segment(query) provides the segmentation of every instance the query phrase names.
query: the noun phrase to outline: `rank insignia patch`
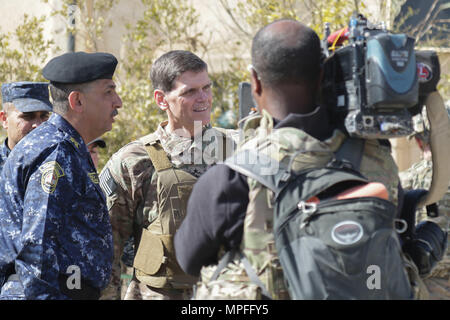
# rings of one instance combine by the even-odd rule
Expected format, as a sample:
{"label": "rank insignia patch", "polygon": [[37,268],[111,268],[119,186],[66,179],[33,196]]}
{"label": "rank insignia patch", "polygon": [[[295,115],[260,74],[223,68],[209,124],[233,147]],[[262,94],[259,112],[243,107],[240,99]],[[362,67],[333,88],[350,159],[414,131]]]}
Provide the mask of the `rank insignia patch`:
{"label": "rank insignia patch", "polygon": [[98,175],[96,172],[90,172],[92,173],[88,173],[88,175],[91,180],[94,184],[99,184],[99,180]]}
{"label": "rank insignia patch", "polygon": [[63,170],[59,164],[55,161],[49,161],[51,162],[47,162],[40,166],[39,170],[42,172],[41,183],[42,188],[45,192],[50,194],[54,192],[56,188],[59,178],[65,175],[64,171]]}
{"label": "rank insignia patch", "polygon": [[79,146],[80,148],[79,143],[74,139],[76,138],[71,137],[70,140],[75,146],[78,150]]}

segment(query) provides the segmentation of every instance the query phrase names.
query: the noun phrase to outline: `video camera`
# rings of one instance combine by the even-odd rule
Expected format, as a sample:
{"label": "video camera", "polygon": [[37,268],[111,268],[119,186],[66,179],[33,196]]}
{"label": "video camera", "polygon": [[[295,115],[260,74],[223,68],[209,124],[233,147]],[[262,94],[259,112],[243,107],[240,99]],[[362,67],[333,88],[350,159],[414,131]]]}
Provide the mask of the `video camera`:
{"label": "video camera", "polygon": [[[351,136],[369,139],[383,139],[407,136],[413,132],[412,116],[420,112],[427,95],[435,89],[440,77],[440,68],[437,54],[433,51],[415,51],[414,46],[414,39],[404,34],[393,34],[387,31],[383,23],[377,26],[373,25],[361,14],[353,14],[348,27],[330,34],[328,23],[325,28],[325,36],[322,42],[324,78],[322,82],[321,103],[330,113],[335,126],[345,131]],[[250,83],[242,82],[239,87],[240,120],[247,116],[255,105],[251,95]],[[348,45],[342,45],[348,39]]]}
{"label": "video camera", "polygon": [[[324,75],[322,85],[321,103],[328,109],[337,126],[347,131],[350,136],[371,139],[382,139],[400,137],[413,133],[412,116],[420,112],[425,98],[430,92],[434,91],[440,76],[440,70],[438,58],[434,51],[414,51],[414,39],[404,34],[393,34],[387,31],[383,23],[377,26],[370,24],[365,17],[359,14],[354,14],[351,19],[348,27],[330,34],[329,25],[325,27],[325,36],[322,42]],[[345,40],[349,42],[346,46],[342,45]]]}

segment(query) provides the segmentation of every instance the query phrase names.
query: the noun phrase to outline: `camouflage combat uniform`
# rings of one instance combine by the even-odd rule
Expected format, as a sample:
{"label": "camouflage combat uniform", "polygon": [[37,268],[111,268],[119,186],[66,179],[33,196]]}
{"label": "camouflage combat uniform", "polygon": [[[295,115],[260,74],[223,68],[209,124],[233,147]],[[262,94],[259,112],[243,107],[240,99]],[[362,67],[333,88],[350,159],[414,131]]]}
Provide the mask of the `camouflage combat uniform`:
{"label": "camouflage combat uniform", "polygon": [[[285,299],[289,298],[284,284],[281,267],[276,253],[272,228],[273,209],[270,205],[270,200],[273,195],[271,191],[252,178],[247,178],[249,189],[249,201],[245,217],[243,239],[240,248],[250,262],[257,275],[274,299]],[[263,111],[262,116],[247,120],[243,130],[255,129],[254,134],[247,137],[245,142],[238,150],[248,149],[255,150],[271,157],[278,163],[282,163],[296,152],[300,150],[315,150],[297,157],[293,167],[294,171],[324,165],[331,160],[332,151],[336,151],[345,139],[345,135],[339,130],[335,130],[332,136],[324,141],[320,141],[301,130],[288,127],[273,130],[273,120],[267,112]],[[217,280],[210,281],[211,277],[217,266],[204,266],[201,271],[201,280],[198,286],[196,299],[260,299],[261,293],[257,286],[250,281],[242,262],[237,259],[222,270]],[[371,181],[382,182],[388,189],[390,201],[397,205],[398,199],[398,169],[391,155],[389,147],[380,145],[377,140],[367,140],[360,167],[361,172]],[[405,282],[408,280],[405,271]]]}
{"label": "camouflage combat uniform", "polygon": [[[1,290],[0,299],[98,299],[101,289],[105,288],[110,278],[113,247],[110,219],[107,212],[105,196],[100,187],[96,170],[82,137],[64,118],[55,113],[49,120],[31,132],[15,146],[4,165],[0,181],[0,283],[2,276],[6,281]],[[66,279],[74,273],[77,268],[81,279],[81,287],[71,287]]]}
{"label": "camouflage combat uniform", "polygon": [[11,151],[9,148],[7,144],[7,138],[0,147],[0,174],[3,167],[4,162],[5,162],[9,155]]}
{"label": "camouflage combat uniform", "polygon": [[[136,239],[140,239],[143,228],[148,227],[158,216],[158,187],[157,176],[143,142],[150,137],[158,140],[174,167],[182,170],[197,178],[207,170],[209,166],[223,159],[217,152],[216,147],[211,135],[223,135],[219,130],[208,126],[203,131],[203,139],[194,138],[194,140],[165,132],[167,121],[160,124],[154,133],[126,145],[113,155],[104,168],[100,177],[102,186],[107,196],[107,203],[113,229],[114,249],[113,275],[109,287],[103,294],[102,299],[120,299],[120,261],[125,243],[132,235]],[[160,288],[150,287],[139,281],[134,275],[124,299],[184,299],[188,298],[189,291],[172,289],[170,283]],[[227,153],[231,151],[234,147],[231,139],[227,139]],[[227,134],[233,134],[233,139],[237,138],[235,130],[227,130]],[[185,212],[185,207],[179,209]]]}
{"label": "camouflage combat uniform", "polygon": [[[430,295],[429,299],[450,299],[450,256],[448,248],[442,261],[440,261],[432,272],[424,281],[424,282],[428,289]],[[424,189],[429,190],[431,184],[432,174],[432,161],[423,159],[407,170],[400,173],[401,182],[404,189]],[[437,223],[440,227],[448,232],[448,218],[450,211],[450,188],[448,188],[443,198],[438,203],[438,207],[440,216],[436,218],[428,218],[424,207],[419,209],[415,220],[418,222],[425,220],[431,220]]]}

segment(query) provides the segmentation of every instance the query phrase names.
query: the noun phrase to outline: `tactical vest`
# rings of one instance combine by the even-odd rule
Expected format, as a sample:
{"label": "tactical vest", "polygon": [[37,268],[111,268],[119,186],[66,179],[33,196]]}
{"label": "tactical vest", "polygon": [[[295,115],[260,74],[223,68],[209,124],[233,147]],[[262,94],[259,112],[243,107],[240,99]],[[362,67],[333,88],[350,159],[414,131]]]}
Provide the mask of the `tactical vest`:
{"label": "tactical vest", "polygon": [[157,176],[157,190],[158,216],[148,227],[143,229],[137,253],[133,265],[136,271],[136,276],[138,280],[152,287],[161,288],[165,287],[169,285],[174,288],[189,288],[197,279],[184,273],[179,266],[176,260],[173,244],[173,237],[185,216],[188,198],[196,181],[196,178],[183,170],[174,168],[167,156],[161,145],[156,139],[152,141],[145,142],[144,146],[149,156]]}
{"label": "tactical vest", "polygon": [[[143,228],[141,237],[133,266],[135,270],[136,279],[154,288],[163,288],[168,287],[178,289],[189,289],[197,281],[197,277],[190,276],[183,272],[176,259],[173,243],[174,234],[181,224],[186,214],[188,200],[197,178],[184,170],[173,166],[156,135],[151,134],[141,139],[154,168],[157,181],[157,196],[158,216],[147,228]],[[223,130],[214,128],[214,130],[222,133],[223,140],[217,143],[222,143],[219,158],[223,160],[228,151],[226,135]]]}
{"label": "tactical vest", "polygon": [[[273,193],[254,179],[247,178],[249,189],[249,202],[244,223],[243,239],[240,248],[270,295],[275,299],[289,299],[286,288],[285,288],[282,270],[276,252],[272,230],[273,210],[271,203]],[[296,161],[292,168],[296,171],[327,164],[331,159],[331,151],[335,152],[345,139],[344,133],[336,129],[331,137],[325,141],[320,141],[297,129],[291,128],[282,128],[273,130],[273,120],[267,112],[263,111],[262,116],[256,116],[247,120],[244,126],[244,141],[239,147],[237,152],[244,149],[254,149],[269,156],[282,165],[296,153],[302,150],[314,151],[306,153],[301,157],[295,157]],[[201,281],[197,287],[196,299],[261,299],[261,291],[248,275],[245,264],[240,257],[236,257],[218,274],[213,274],[217,267],[212,265],[201,269]],[[391,157],[388,149],[380,149],[377,141],[367,141],[365,147],[360,170],[370,181],[379,181],[385,184],[389,192],[389,199],[397,205],[397,196],[398,176],[397,167]]]}

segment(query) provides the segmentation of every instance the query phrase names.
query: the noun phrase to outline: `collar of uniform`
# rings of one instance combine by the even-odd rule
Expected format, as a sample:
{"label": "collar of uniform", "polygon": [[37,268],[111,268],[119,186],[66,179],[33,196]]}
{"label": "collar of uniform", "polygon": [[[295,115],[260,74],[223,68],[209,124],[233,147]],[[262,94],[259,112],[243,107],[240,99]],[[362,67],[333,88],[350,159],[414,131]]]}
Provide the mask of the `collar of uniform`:
{"label": "collar of uniform", "polygon": [[324,140],[328,138],[332,135],[334,130],[331,126],[329,116],[325,108],[318,106],[315,110],[309,113],[305,114],[300,114],[292,113],[282,120],[274,119],[274,128],[276,129],[284,127],[291,127],[296,128],[302,130],[318,140]]}
{"label": "collar of uniform", "polygon": [[0,156],[5,159],[8,157],[11,151],[8,146],[7,143],[7,137],[1,146],[0,149]]}
{"label": "collar of uniform", "polygon": [[[169,121],[164,121],[157,127],[156,133],[166,153],[172,157],[177,156],[188,151],[188,153],[193,152],[194,149],[201,150],[203,149],[202,140],[202,136],[194,138],[180,136],[174,133],[167,132],[165,128]],[[212,127],[208,124],[202,128],[202,133],[208,129]]]}
{"label": "collar of uniform", "polygon": [[81,154],[88,152],[87,146],[85,144],[81,136],[71,124],[59,114],[53,113],[48,121],[60,130],[66,134],[66,139],[73,145],[75,150]]}

